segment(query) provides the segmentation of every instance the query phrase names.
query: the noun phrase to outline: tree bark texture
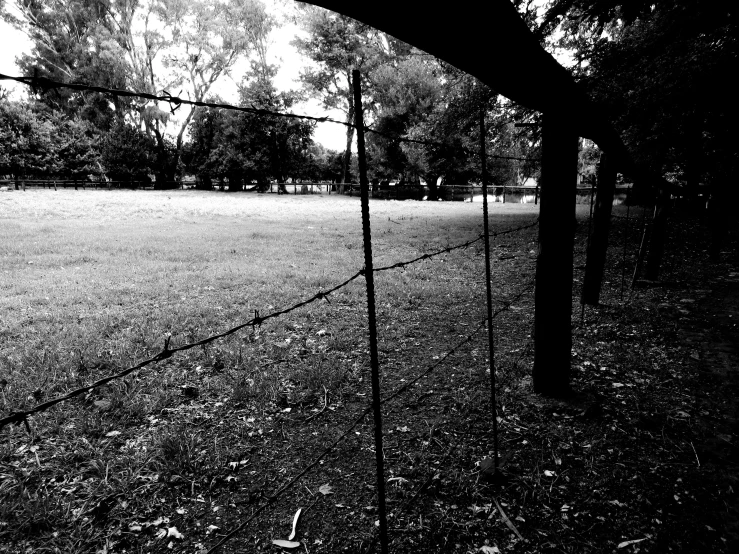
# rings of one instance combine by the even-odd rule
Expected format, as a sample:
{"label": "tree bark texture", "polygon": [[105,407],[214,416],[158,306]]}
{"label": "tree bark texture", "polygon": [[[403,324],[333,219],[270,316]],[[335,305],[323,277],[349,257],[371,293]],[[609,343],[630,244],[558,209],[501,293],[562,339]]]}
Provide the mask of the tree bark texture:
{"label": "tree bark texture", "polygon": [[603,153],[601,155],[597,178],[597,187],[593,219],[593,225],[592,234],[588,248],[582,298],[583,304],[598,305],[605,267],[608,244],[608,238],[613,201],[615,190],[616,172],[613,164],[609,162],[607,155]]}
{"label": "tree bark texture", "polygon": [[[346,133],[346,149],[344,153],[342,183],[349,183],[351,179],[351,149],[354,132],[354,126],[348,125]],[[353,100],[349,105],[349,111],[347,117],[347,121],[353,125],[355,114],[354,109],[355,111]]]}
{"label": "tree bark texture", "polygon": [[543,116],[542,141],[541,202],[539,224],[539,249],[536,266],[534,339],[535,343],[533,382],[535,392],[549,396],[566,396],[570,391],[570,368],[572,339],[571,328],[574,232],[572,223],[575,218],[578,151],[578,139],[565,116],[550,113]]}

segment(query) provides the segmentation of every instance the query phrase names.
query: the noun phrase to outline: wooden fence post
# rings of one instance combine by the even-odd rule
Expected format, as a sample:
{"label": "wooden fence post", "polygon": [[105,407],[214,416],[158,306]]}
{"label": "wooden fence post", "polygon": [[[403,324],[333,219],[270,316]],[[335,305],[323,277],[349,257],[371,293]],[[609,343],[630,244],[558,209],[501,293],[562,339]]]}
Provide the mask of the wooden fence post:
{"label": "wooden fence post", "polygon": [[485,251],[487,320],[490,381],[490,400],[491,404],[494,448],[494,470],[498,470],[499,461],[498,448],[498,433],[496,391],[496,383],[494,353],[493,315],[491,281],[490,243],[488,215],[488,198],[485,131],[485,110],[481,105],[480,114],[480,129],[479,134],[483,199],[483,227]]}
{"label": "wooden fence post", "polygon": [[586,267],[583,284],[582,304],[598,305],[604,273],[608,244],[608,238],[613,200],[615,190],[616,172],[606,153],[602,153],[598,167],[597,178],[597,186],[593,218],[593,231],[588,247],[587,254]]}
{"label": "wooden fence post", "polygon": [[549,396],[564,396],[570,392],[570,370],[572,339],[571,333],[574,232],[573,222],[576,212],[578,138],[564,115],[545,113],[543,117],[542,140],[542,177],[541,204],[539,222],[539,250],[536,263],[535,289],[534,354],[533,383],[535,392]]}

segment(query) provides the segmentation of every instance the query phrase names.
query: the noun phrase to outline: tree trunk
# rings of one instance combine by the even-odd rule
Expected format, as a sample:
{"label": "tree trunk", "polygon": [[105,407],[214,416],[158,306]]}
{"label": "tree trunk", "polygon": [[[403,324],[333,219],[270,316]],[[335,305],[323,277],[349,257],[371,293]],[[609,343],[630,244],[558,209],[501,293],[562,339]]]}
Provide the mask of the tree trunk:
{"label": "tree trunk", "polygon": [[[175,187],[171,184],[174,180],[174,174],[167,153],[166,144],[163,136],[159,130],[158,123],[154,126],[154,130],[157,147],[157,163],[154,186],[155,190],[166,190]],[[176,160],[175,165],[176,168]]]}
{"label": "tree trunk", "polygon": [[208,175],[201,175],[196,182],[196,190],[203,190],[208,191],[212,190],[213,183],[211,177]]}
{"label": "tree trunk", "polygon": [[229,189],[228,187],[229,192],[243,192],[243,176],[237,171],[233,172],[229,173],[228,177],[229,183]]}
{"label": "tree trunk", "polygon": [[349,104],[349,108],[347,118],[347,122],[351,124],[347,126],[346,138],[347,137],[345,154],[344,152],[342,183],[349,183],[351,180],[351,149],[354,133],[354,106],[353,99],[350,99]]}
{"label": "tree trunk", "polygon": [[572,222],[575,218],[578,151],[578,138],[570,128],[566,117],[556,114],[544,114],[542,133],[541,205],[539,223],[539,249],[536,266],[534,339],[535,343],[533,382],[535,392],[549,396],[566,396],[570,391],[570,369],[572,338],[571,329],[574,233]]}
{"label": "tree trunk", "polygon": [[438,175],[432,174],[427,176],[426,182],[429,189],[428,198],[429,201],[434,201],[438,200],[439,196],[439,192],[437,184],[438,179]]}
{"label": "tree trunk", "polygon": [[729,224],[731,220],[731,215],[739,195],[730,188],[737,182],[726,175],[725,181],[723,178],[712,186],[711,196],[708,202],[708,207],[707,212],[711,238],[709,246],[709,260],[716,262],[720,260],[721,251],[724,246],[729,235]]}
{"label": "tree trunk", "polygon": [[647,258],[646,279],[652,281],[658,280],[665,246],[667,229],[667,223],[669,212],[670,192],[663,189],[660,193],[656,203],[653,220],[651,236]]}
{"label": "tree trunk", "polygon": [[603,278],[608,245],[608,237],[610,225],[610,219],[615,189],[616,173],[615,169],[608,159],[607,155],[602,153],[598,167],[597,182],[597,188],[593,218],[593,230],[588,250],[583,288],[582,300],[583,304],[598,305]]}

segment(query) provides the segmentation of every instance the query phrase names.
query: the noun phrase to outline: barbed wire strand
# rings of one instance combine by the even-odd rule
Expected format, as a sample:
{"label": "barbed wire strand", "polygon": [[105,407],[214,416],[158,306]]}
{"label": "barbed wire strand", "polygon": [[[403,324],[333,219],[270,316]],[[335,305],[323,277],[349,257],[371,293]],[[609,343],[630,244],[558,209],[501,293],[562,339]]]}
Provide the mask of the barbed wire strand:
{"label": "barbed wire strand", "polygon": [[0,431],[8,424],[23,423],[27,425],[27,417],[36,413],[44,411],[62,402],[66,401],[128,375],[151,364],[165,360],[180,352],[203,346],[233,334],[247,327],[257,326],[268,320],[291,312],[299,308],[326,297],[330,294],[344,287],[362,275],[364,271],[360,270],[343,282],[326,291],[320,291],[309,298],[284,309],[260,317],[257,311],[254,318],[220,333],[212,335],[198,341],[185,344],[171,349],[169,343],[170,337],[166,337],[164,348],[157,354],[115,374],[105,377],[88,385],[81,387],[63,395],[42,403],[28,410],[14,412],[0,420]]}
{"label": "barbed wire strand", "polygon": [[[484,235],[481,234],[476,238],[460,244],[442,249],[434,252],[421,255],[411,260],[403,262],[398,262],[394,264],[373,269],[375,272],[384,271],[399,268],[403,268],[408,265],[424,260],[432,258],[441,254],[448,253],[458,249],[464,249],[484,239]],[[538,224],[539,218],[537,218],[534,222],[525,225],[491,234],[488,236],[494,237],[511,233],[526,229],[534,226]]]}
{"label": "barbed wire strand", "polygon": [[[11,76],[0,73],[0,80],[14,81],[28,86],[35,90],[39,88],[45,89],[64,88],[81,91],[87,91],[126,97],[139,98],[160,102],[167,102],[170,106],[170,113],[173,115],[181,105],[188,105],[248,113],[260,116],[271,116],[306,120],[318,123],[332,123],[349,127],[356,128],[356,124],[331,118],[327,116],[313,116],[288,112],[282,112],[260,108],[234,105],[225,103],[200,101],[187,99],[172,95],[165,90],[162,94],[156,94],[104,87],[80,83],[67,83],[40,76]],[[365,132],[372,133],[394,140],[431,146],[449,146],[443,142],[418,139],[405,136],[393,135],[365,126]],[[522,157],[490,155],[490,158],[507,160],[530,161],[539,161],[539,158],[526,158]],[[470,153],[473,151],[463,147],[466,152]]]}
{"label": "barbed wire strand", "polygon": [[[166,360],[178,352],[186,351],[197,347],[203,346],[236,333],[244,328],[257,326],[268,320],[284,315],[321,299],[326,299],[331,294],[346,286],[365,273],[363,268],[341,283],[325,291],[319,291],[311,297],[278,311],[262,316],[257,313],[254,318],[220,333],[209,336],[203,339],[176,347],[170,349],[169,342],[170,338],[165,339],[164,348],[157,354],[117,373],[102,378],[92,383],[76,389],[66,394],[39,404],[27,410],[16,411],[0,419],[0,431],[8,424],[18,424],[22,423],[28,427],[27,420],[28,416],[47,410],[54,406],[100,387],[137,371],[151,364]],[[432,253],[420,256],[410,261],[373,269],[376,272],[385,271],[434,257],[469,245],[482,239],[479,237],[461,244],[448,247]],[[531,227],[537,223],[538,219],[534,223],[503,231],[496,234],[504,234]]]}
{"label": "barbed wire strand", "polygon": [[[287,483],[281,487],[267,499],[267,502],[258,508],[248,518],[205,553],[211,554],[241,531],[262,512],[273,503],[287,490],[312,469],[372,411],[373,407],[371,403],[336,440],[332,442],[324,451]],[[463,346],[471,341],[486,324],[489,318],[485,317],[482,321],[473,331],[460,341],[450,350],[412,380],[400,387],[394,392],[380,401],[380,406],[390,402],[404,393],[413,385],[430,374],[452,355]],[[533,287],[534,281],[530,281],[505,307],[498,309],[493,315],[493,319],[507,309]]]}

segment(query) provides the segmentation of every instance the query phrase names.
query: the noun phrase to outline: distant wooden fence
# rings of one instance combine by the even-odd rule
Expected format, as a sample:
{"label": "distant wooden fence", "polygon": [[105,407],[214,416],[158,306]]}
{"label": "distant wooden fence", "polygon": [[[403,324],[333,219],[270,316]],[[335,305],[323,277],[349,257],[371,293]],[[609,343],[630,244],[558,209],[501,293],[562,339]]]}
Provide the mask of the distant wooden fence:
{"label": "distant wooden fence", "polygon": [[[29,188],[68,189],[154,189],[154,184],[149,181],[91,181],[83,179],[20,179],[16,180],[0,180],[0,187],[6,187],[18,190]],[[272,183],[260,190],[252,183],[244,186],[244,190],[265,193],[288,194],[294,195],[335,194],[352,196],[359,195],[360,185],[353,183],[295,182],[291,183]],[[371,185],[370,196],[377,199],[400,200],[423,200],[428,197],[430,190],[426,185]],[[539,195],[539,187],[507,186],[491,186],[488,193],[493,197],[492,201],[506,203],[538,203]],[[482,186],[466,184],[440,186],[437,190],[439,199],[447,201],[460,201],[473,202],[482,198]],[[580,203],[589,202],[593,187],[580,185],[577,189],[577,198]],[[171,181],[168,188],[193,188],[197,185],[191,181]],[[630,186],[617,187],[615,203],[622,203]],[[228,184],[213,183],[212,189],[228,190]]]}
{"label": "distant wooden fence", "polygon": [[[5,187],[12,188],[16,190],[24,190],[27,188],[45,188],[57,190],[60,188],[65,189],[74,188],[75,190],[82,189],[120,189],[124,188],[129,189],[154,189],[154,184],[149,181],[125,180],[127,181],[92,181],[85,179],[18,179],[16,180],[0,180],[0,187]],[[169,183],[178,188],[182,185],[178,182]]]}

